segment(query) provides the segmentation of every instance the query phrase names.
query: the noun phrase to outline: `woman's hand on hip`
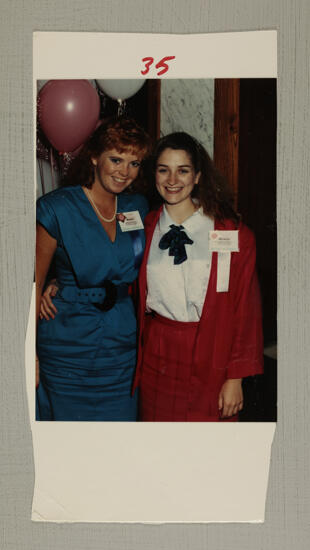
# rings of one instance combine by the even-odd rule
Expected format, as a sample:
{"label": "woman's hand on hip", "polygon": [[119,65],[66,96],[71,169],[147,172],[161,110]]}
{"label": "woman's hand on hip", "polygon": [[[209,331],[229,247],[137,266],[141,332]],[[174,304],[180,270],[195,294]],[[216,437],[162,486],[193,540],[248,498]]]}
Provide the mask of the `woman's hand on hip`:
{"label": "woman's hand on hip", "polygon": [[221,418],[230,417],[238,413],[243,407],[243,400],[242,379],[241,378],[237,379],[227,379],[223,385],[219,394],[218,406],[221,413]]}
{"label": "woman's hand on hip", "polygon": [[57,308],[53,303],[52,298],[56,296],[58,289],[58,285],[57,287],[56,281],[52,281],[47,287],[42,295],[40,303],[40,311],[39,315],[40,319],[45,318],[46,320],[50,320],[50,318],[54,319],[57,312]]}

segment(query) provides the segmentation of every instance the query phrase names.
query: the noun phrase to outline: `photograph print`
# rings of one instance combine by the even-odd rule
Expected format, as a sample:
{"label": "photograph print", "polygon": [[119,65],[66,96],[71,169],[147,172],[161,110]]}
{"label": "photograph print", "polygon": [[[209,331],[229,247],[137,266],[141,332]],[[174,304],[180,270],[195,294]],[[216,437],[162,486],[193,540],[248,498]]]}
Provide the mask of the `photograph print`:
{"label": "photograph print", "polygon": [[36,421],[126,422],[272,422],[276,420],[277,279],[276,268],[276,78],[208,79],[157,79],[37,80],[36,221]]}

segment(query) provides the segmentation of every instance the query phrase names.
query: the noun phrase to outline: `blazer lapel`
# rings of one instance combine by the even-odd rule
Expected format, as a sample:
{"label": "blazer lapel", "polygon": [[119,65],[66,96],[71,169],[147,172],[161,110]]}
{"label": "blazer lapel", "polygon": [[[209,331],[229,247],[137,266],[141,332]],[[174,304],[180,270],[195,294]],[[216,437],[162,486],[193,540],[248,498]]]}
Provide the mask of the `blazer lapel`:
{"label": "blazer lapel", "polygon": [[139,379],[142,359],[143,352],[142,349],[143,345],[142,338],[144,327],[144,321],[146,306],[146,293],[147,283],[146,279],[147,263],[151,244],[154,231],[162,210],[162,206],[156,211],[150,212],[145,219],[145,231],[146,241],[144,254],[139,273],[139,296],[138,319],[139,324],[138,335],[138,350],[136,372],[132,393],[134,392],[139,383]]}
{"label": "blazer lapel", "polygon": [[145,224],[145,229],[146,241],[144,254],[140,269],[139,276],[139,283],[140,305],[139,309],[140,315],[140,327],[143,320],[146,304],[146,293],[147,283],[146,279],[147,263],[151,244],[156,225],[159,219],[160,215],[162,211],[162,206],[156,212],[152,212],[146,217]]}

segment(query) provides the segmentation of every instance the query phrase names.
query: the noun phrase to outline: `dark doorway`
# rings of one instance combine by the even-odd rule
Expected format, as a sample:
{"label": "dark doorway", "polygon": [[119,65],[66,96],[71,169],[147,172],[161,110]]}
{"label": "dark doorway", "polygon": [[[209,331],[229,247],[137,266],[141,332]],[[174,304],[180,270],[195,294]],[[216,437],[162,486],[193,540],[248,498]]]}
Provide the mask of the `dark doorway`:
{"label": "dark doorway", "polygon": [[276,351],[277,329],[277,245],[276,222],[276,79],[220,79],[215,81],[215,94],[214,159],[217,167],[227,178],[234,191],[235,197],[235,205],[243,220],[255,233],[257,248],[257,268],[262,297],[265,356],[265,372],[263,376],[244,380],[245,400],[245,408],[239,419],[245,421],[276,421]]}

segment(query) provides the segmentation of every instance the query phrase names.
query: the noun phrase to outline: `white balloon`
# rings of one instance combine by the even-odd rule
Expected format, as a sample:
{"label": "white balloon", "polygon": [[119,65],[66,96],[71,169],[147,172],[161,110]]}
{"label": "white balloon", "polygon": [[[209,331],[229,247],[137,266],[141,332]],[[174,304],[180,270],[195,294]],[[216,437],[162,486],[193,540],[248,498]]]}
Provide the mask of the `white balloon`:
{"label": "white balloon", "polygon": [[97,83],[101,90],[112,99],[119,100],[121,101],[129,98],[136,94],[141,88],[146,80],[142,79],[121,79],[117,80],[109,79],[96,79]]}

